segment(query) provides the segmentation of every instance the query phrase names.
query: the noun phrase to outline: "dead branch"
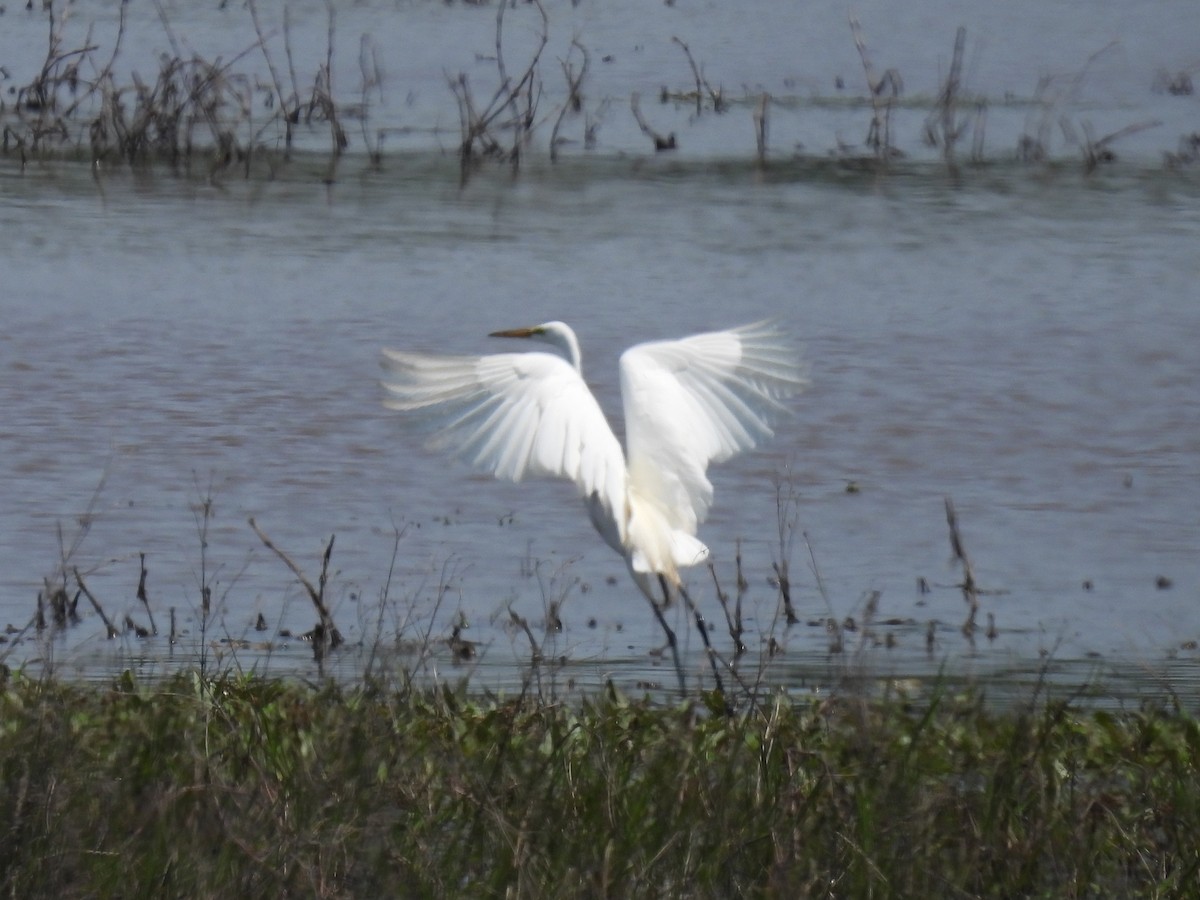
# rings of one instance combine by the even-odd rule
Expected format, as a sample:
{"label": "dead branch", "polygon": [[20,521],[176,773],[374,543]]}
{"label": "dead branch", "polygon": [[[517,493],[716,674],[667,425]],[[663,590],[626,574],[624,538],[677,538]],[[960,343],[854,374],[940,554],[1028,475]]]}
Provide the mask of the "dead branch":
{"label": "dead branch", "polygon": [[530,645],[531,664],[535,669],[542,661],[542,648],[533,633],[525,617],[521,616],[509,604],[508,611],[511,624],[524,632]]}
{"label": "dead branch", "polygon": [[[266,547],[274,553],[290,570],[305,589],[318,613],[321,643],[326,643],[329,649],[335,649],[343,643],[343,639],[324,600],[324,593],[327,582],[329,564],[335,537],[331,537],[323,555],[321,571],[318,582],[319,587],[314,587],[299,567],[286,553],[276,546],[260,528],[253,517],[249,519],[249,525]],[[314,651],[319,659],[323,657],[323,648],[319,647],[319,642],[314,639]]]}
{"label": "dead branch", "polygon": [[89,601],[105,625],[107,638],[110,639],[117,637],[118,631],[109,619],[95,597],[87,587],[78,568],[73,567],[72,571],[77,584],[84,595]]}
{"label": "dead branch", "polygon": [[[532,0],[541,17],[540,41],[521,77],[514,82],[509,77],[503,54],[503,25],[506,2],[498,5],[495,45],[499,85],[488,104],[481,111],[476,108],[465,73],[447,79],[459,107],[461,135],[459,153],[465,181],[469,164],[478,157],[506,158],[516,171],[519,167],[521,149],[532,131],[540,92],[538,77],[538,68],[542,54],[549,40],[549,20],[540,0]],[[492,130],[510,129],[514,132],[511,149],[506,155]]]}
{"label": "dead branch", "polygon": [[792,603],[790,577],[790,563],[793,550],[798,511],[798,498],[793,481],[780,479],[776,482],[777,544],[778,556],[772,563],[788,627],[799,621]]}
{"label": "dead branch", "polygon": [[866,142],[871,147],[879,161],[886,162],[898,152],[891,144],[890,127],[890,115],[895,100],[903,91],[903,82],[897,70],[889,67],[882,75],[877,75],[868,53],[860,24],[856,16],[852,13],[849,20],[854,42],[863,66],[868,85],[873,115]]}
{"label": "dead branch", "polygon": [[[734,646],[734,657],[735,661],[747,652],[747,647],[743,640],[744,628],[742,613],[742,595],[739,590],[735,605],[731,611],[728,594],[721,587],[713,564],[710,560],[708,566],[714,585],[715,590],[726,619],[729,634]],[[740,560],[740,541],[737,553]]]}
{"label": "dead branch", "polygon": [[932,146],[941,145],[945,161],[952,174],[957,172],[955,157],[955,145],[970,122],[969,118],[961,123],[957,121],[958,103],[961,90],[962,66],[965,45],[966,29],[961,26],[957,29],[950,67],[933,108],[925,122],[925,139]]}
{"label": "dead branch", "polygon": [[807,532],[802,532],[802,536],[808,549],[810,565],[818,591],[824,602],[829,615],[826,621],[826,627],[831,639],[830,648],[830,653],[841,653],[844,647],[842,627],[833,614],[833,607],[818,568],[814,550]]}
{"label": "dead branch", "polygon": [[337,107],[333,99],[332,64],[336,22],[335,11],[332,0],[326,0],[328,22],[326,60],[318,69],[309,102],[307,106],[306,123],[323,120],[330,125],[332,149],[329,168],[325,178],[326,183],[333,183],[338,161],[349,143],[345,132],[341,124]]}
{"label": "dead branch", "polygon": [[[1118,45],[1118,41],[1112,41],[1090,55],[1080,70],[1069,77],[1049,75],[1042,76],[1039,80],[1034,95],[1034,105],[1026,119],[1025,130],[1018,142],[1018,158],[1025,162],[1042,162],[1049,158],[1051,133],[1056,122],[1063,131],[1067,143],[1078,143],[1066,111],[1078,98],[1089,70],[1098,59]],[[1031,117],[1036,112],[1040,113],[1035,128],[1031,128]],[[1088,159],[1085,147],[1085,166]]]}
{"label": "dead branch", "polygon": [[761,96],[753,115],[756,143],[757,162],[760,166],[766,163],[768,136],[768,111],[770,95],[764,92]]}
{"label": "dead branch", "polygon": [[652,139],[656,153],[657,152],[677,149],[675,134],[672,132],[665,137],[656,131],[647,123],[640,110],[640,93],[634,92],[631,96],[630,103],[632,112],[642,132]]}
{"label": "dead branch", "polygon": [[68,597],[65,582],[53,586],[51,580],[47,577],[44,581],[44,591],[38,592],[38,631],[45,628],[44,608],[48,604],[52,618],[52,623],[55,629],[61,630],[78,622],[77,603],[79,594],[77,591],[73,601]]}
{"label": "dead branch", "polygon": [[1163,123],[1159,120],[1149,120],[1124,127],[1099,139],[1094,139],[1090,121],[1084,121],[1082,125],[1085,136],[1083,147],[1085,166],[1085,171],[1090,174],[1101,164],[1115,162],[1116,154],[1110,149],[1110,145],[1120,138],[1151,128],[1159,126]]}
{"label": "dead branch", "polygon": [[359,66],[362,77],[362,106],[361,125],[364,143],[373,166],[378,167],[382,161],[382,148],[384,135],[382,129],[378,133],[373,147],[368,133],[369,105],[371,91],[378,91],[379,102],[383,102],[383,73],[376,46],[368,34],[363,34],[360,40]]}
{"label": "dead branch", "polygon": [[272,81],[278,106],[278,115],[282,118],[285,132],[285,156],[290,154],[293,141],[293,128],[299,118],[299,103],[297,95],[285,96],[280,78],[268,49],[267,38],[260,24],[256,0],[247,0],[247,2],[255,32],[258,38],[258,45],[261,49]]}
{"label": "dead branch", "polygon": [[586,48],[576,37],[572,41],[571,50],[578,49],[582,57],[581,68],[577,74],[570,60],[570,50],[566,59],[560,61],[568,88],[568,95],[561,107],[551,133],[550,142],[550,159],[552,163],[557,161],[557,154],[559,142],[558,134],[562,123],[568,112],[578,114],[584,108],[581,87],[589,68],[590,58]]}
{"label": "dead branch", "polygon": [[968,606],[968,616],[962,627],[963,634],[972,640],[976,627],[976,618],[979,606],[979,594],[972,567],[959,531],[955,510],[951,498],[945,497],[945,511],[950,533],[949,537],[954,558],[960,563],[963,571],[963,579],[959,586],[962,591],[964,599]]}
{"label": "dead branch", "polygon": [[100,70],[100,74],[92,80],[86,91],[79,95],[75,100],[64,112],[64,118],[71,118],[83,103],[95,95],[103,79],[107,78],[111,79],[112,70],[121,48],[126,28],[126,4],[122,3],[119,12],[118,29],[112,52],[107,63]]}
{"label": "dead branch", "polygon": [[158,634],[157,627],[150,607],[146,590],[146,581],[148,573],[145,563],[145,552],[139,553],[140,561],[140,574],[136,597],[143,605],[147,612],[150,622],[151,630],[154,635]]}
{"label": "dead branch", "polygon": [[702,67],[698,66],[692,54],[688,45],[677,36],[673,36],[672,41],[680,46],[686,57],[693,74],[695,83],[696,111],[697,117],[701,115],[703,108],[703,101],[706,91],[712,102],[714,112],[720,113],[724,111],[726,107],[722,92],[714,89],[704,76]]}
{"label": "dead branch", "polygon": [[136,637],[141,638],[146,638],[151,636],[150,630],[139,624],[134,621],[128,613],[125,617],[125,624],[127,632],[133,632]]}

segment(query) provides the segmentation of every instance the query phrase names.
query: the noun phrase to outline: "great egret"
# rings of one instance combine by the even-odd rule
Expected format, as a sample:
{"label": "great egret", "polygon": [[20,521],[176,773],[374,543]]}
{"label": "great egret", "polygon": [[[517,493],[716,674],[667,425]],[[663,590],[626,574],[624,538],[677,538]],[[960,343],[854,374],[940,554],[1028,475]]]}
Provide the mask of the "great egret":
{"label": "great egret", "polygon": [[707,631],[683,587],[679,569],[706,561],[710,550],[695,536],[713,501],[713,487],[706,474],[709,463],[722,461],[772,435],[771,423],[787,411],[783,401],[805,387],[798,358],[784,336],[765,322],[673,340],[642,343],[623,351],[619,364],[625,423],[625,451],[583,379],[579,343],[570,326],[553,321],[531,327],[492,332],[493,337],[533,339],[551,345],[558,353],[532,352],[459,357],[384,349],[388,408],[422,414],[435,429],[429,444],[500,478],[518,481],[529,475],[566,477],[575,483],[602,538],[625,559],[632,577],[652,605],[675,653],[675,640],[656,602],[656,589],[661,589],[665,605],[672,589],[681,594],[695,614],[707,646]]}

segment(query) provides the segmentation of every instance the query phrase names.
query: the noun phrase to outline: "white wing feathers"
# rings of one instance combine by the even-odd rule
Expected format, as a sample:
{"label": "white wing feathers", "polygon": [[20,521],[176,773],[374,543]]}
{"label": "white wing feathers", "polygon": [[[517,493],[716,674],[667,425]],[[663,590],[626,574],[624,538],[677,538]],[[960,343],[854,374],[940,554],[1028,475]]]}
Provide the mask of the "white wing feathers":
{"label": "white wing feathers", "polygon": [[771,423],[787,410],[780,400],[800,392],[805,385],[795,353],[783,337],[764,322],[722,332],[705,333],[678,340],[641,344],[628,349],[621,357],[621,386],[624,403],[629,493],[656,507],[671,527],[693,536],[712,503],[712,486],[706,475],[708,463],[722,461],[772,435]]}
{"label": "white wing feathers", "polygon": [[[624,454],[598,404],[574,365],[558,355],[539,352],[453,357],[384,350],[385,366],[395,379],[385,383],[388,407],[420,414],[435,430],[430,444],[501,478],[519,481],[528,474],[571,478],[586,500],[592,520],[607,542],[626,557],[635,573],[660,573],[678,582],[677,568],[703,561],[709,550],[694,535],[711,506],[713,490],[706,474],[708,465],[749,449],[772,434],[771,423],[787,410],[781,401],[803,389],[805,384],[794,351],[782,335],[763,322],[721,332],[704,333],[678,340],[639,344],[623,352],[619,366],[627,435]],[[542,327],[568,330],[560,322]]]}
{"label": "white wing feathers", "polygon": [[538,352],[454,357],[384,350],[384,365],[394,378],[384,384],[390,395],[384,403],[392,409],[417,412],[436,430],[429,444],[500,478],[518,482],[528,475],[563,477],[573,480],[585,497],[597,492],[607,496],[612,489],[623,493],[625,466],[622,449],[591,392],[573,367],[558,355]]}

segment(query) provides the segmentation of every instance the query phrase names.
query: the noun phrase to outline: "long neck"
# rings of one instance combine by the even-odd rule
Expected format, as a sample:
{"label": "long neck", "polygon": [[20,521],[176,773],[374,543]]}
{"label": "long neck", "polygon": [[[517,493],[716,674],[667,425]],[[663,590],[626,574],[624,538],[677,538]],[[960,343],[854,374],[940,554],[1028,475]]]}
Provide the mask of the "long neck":
{"label": "long neck", "polygon": [[576,370],[581,373],[581,353],[579,343],[575,334],[571,328],[562,322],[552,322],[544,326],[540,336],[542,340],[559,349]]}

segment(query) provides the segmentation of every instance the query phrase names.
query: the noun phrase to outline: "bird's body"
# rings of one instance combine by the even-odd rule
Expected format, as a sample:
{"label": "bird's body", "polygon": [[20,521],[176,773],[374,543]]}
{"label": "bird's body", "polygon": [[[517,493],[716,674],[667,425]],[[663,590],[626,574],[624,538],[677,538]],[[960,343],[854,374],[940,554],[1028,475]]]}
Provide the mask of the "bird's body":
{"label": "bird's body", "polygon": [[706,467],[750,448],[772,434],[771,423],[786,411],[781,402],[805,386],[796,355],[782,335],[763,323],[669,341],[643,343],[627,349],[620,358],[620,382],[625,420],[624,450],[582,377],[579,345],[573,330],[559,321],[496,333],[492,336],[533,338],[552,345],[559,353],[532,352],[463,357],[384,350],[389,408],[423,414],[435,430],[430,444],[500,478],[518,481],[532,475],[563,477],[574,481],[602,538],[625,559],[635,581],[653,603],[657,587],[681,587],[680,569],[707,560],[710,551],[695,535],[714,498]]}

